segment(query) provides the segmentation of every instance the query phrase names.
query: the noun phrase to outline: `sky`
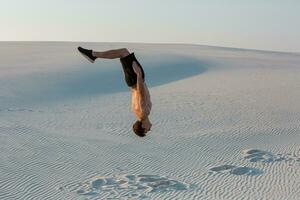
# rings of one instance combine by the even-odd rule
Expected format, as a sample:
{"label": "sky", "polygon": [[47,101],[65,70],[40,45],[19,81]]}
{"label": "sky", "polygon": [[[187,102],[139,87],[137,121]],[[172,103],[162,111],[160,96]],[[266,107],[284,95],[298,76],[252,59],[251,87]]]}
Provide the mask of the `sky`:
{"label": "sky", "polygon": [[1,0],[0,13],[0,41],[77,41],[100,42],[131,42],[154,43],[186,43],[241,48],[295,52],[300,52],[300,0],[295,0]]}

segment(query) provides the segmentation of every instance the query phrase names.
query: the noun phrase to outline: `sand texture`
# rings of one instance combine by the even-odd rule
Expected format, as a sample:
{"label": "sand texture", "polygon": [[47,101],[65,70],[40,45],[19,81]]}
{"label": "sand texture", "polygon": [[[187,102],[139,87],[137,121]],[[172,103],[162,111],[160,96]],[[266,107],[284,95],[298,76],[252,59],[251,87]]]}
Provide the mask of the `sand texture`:
{"label": "sand texture", "polygon": [[[0,200],[53,199],[169,199],[258,200],[282,199],[297,200],[300,196],[300,55],[295,53],[283,53],[194,45],[102,43],[22,42],[0,42]],[[121,66],[119,60],[98,60],[92,65],[76,51],[78,45],[99,50],[103,50],[126,47],[136,55],[145,71],[153,106],[151,115],[152,129],[146,137],[140,138],[133,134],[131,127],[135,120],[134,116],[130,109],[130,93],[125,83]]]}

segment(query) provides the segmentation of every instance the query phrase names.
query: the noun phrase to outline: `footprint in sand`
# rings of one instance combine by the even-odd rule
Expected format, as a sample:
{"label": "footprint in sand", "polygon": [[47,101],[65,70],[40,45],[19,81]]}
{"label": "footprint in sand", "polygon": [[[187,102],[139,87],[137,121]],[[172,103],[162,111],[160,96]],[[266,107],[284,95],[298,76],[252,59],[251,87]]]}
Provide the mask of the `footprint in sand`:
{"label": "footprint in sand", "polygon": [[242,151],[243,158],[251,162],[262,162],[266,163],[273,162],[275,159],[274,155],[270,152],[260,150],[256,149],[247,149]]}
{"label": "footprint in sand", "polygon": [[209,169],[213,172],[222,173],[227,173],[235,175],[250,175],[250,176],[263,174],[263,171],[259,169],[250,167],[240,167],[232,165],[222,165],[220,166],[211,168]]}
{"label": "footprint in sand", "polygon": [[122,196],[131,199],[143,199],[148,198],[147,194],[157,192],[176,191],[189,190],[189,185],[185,183],[165,177],[157,175],[136,175],[126,174],[124,175],[116,175],[109,177],[96,176],[90,179],[79,184],[75,190],[78,195],[81,195],[93,197],[97,196],[108,195],[112,198],[118,198]]}
{"label": "footprint in sand", "polygon": [[[290,154],[277,154],[275,155],[268,151],[265,151],[257,149],[246,149],[242,151],[242,154],[243,158],[250,162],[257,162],[266,163],[279,162],[283,161],[288,162],[290,166],[294,163],[299,163],[300,161],[300,160],[299,156],[294,155]],[[250,167],[240,167],[232,165],[222,165],[216,167],[210,168],[211,173],[212,172],[219,173],[227,173],[235,175],[259,175],[265,173],[261,170],[256,168]]]}
{"label": "footprint in sand", "polygon": [[299,158],[290,154],[285,154],[287,155],[281,154],[277,154],[275,155],[268,151],[266,151],[255,149],[247,149],[242,151],[243,158],[251,162],[256,162],[269,163],[273,162],[290,161],[297,161]]}

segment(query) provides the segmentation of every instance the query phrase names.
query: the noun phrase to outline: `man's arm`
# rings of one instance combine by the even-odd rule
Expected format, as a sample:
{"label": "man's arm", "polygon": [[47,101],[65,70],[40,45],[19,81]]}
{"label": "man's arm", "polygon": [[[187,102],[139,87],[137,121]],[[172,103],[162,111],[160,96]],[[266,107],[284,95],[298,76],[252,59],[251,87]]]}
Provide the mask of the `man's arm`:
{"label": "man's arm", "polygon": [[142,72],[141,69],[135,61],[133,61],[133,68],[135,72],[137,75],[137,90],[140,96],[140,98],[142,101],[145,96],[145,90],[143,82]]}

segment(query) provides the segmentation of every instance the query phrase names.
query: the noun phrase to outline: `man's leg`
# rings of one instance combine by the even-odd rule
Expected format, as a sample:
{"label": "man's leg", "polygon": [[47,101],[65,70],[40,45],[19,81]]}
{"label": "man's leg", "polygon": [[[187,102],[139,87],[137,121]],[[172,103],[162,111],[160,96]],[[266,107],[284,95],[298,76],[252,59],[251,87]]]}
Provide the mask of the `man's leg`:
{"label": "man's leg", "polygon": [[98,58],[113,59],[117,58],[121,58],[129,55],[130,53],[126,48],[122,48],[120,49],[114,49],[106,51],[101,52],[97,52],[93,51],[92,54],[94,56]]}
{"label": "man's leg", "polygon": [[126,48],[122,48],[120,49],[114,49],[106,51],[100,52],[98,52],[92,51],[92,56],[94,56],[96,58],[112,59],[119,58],[121,62],[123,69],[125,77],[126,82],[129,87],[133,87],[136,84],[137,80],[137,76],[133,69],[132,65],[134,60],[140,67],[142,72],[142,76],[144,80],[144,76],[145,78],[144,72],[142,67],[135,57],[134,53],[130,53]]}
{"label": "man's leg", "polygon": [[97,58],[112,59],[119,58],[121,62],[125,76],[125,80],[126,80],[128,86],[131,87],[135,85],[136,83],[136,76],[137,76],[134,71],[132,65],[134,60],[141,68],[144,80],[144,72],[140,64],[135,57],[134,53],[130,53],[126,48],[107,50],[109,51],[95,52],[91,50],[82,48],[83,47],[78,47],[79,52],[90,61],[93,63]]}
{"label": "man's leg", "polygon": [[89,49],[85,49],[79,46],[78,49],[79,52],[87,59],[91,62],[94,63],[94,61],[98,58],[113,59],[118,58],[122,58],[128,55],[130,55],[130,52],[125,48],[118,49],[114,49],[107,51],[99,52],[95,52]]}

